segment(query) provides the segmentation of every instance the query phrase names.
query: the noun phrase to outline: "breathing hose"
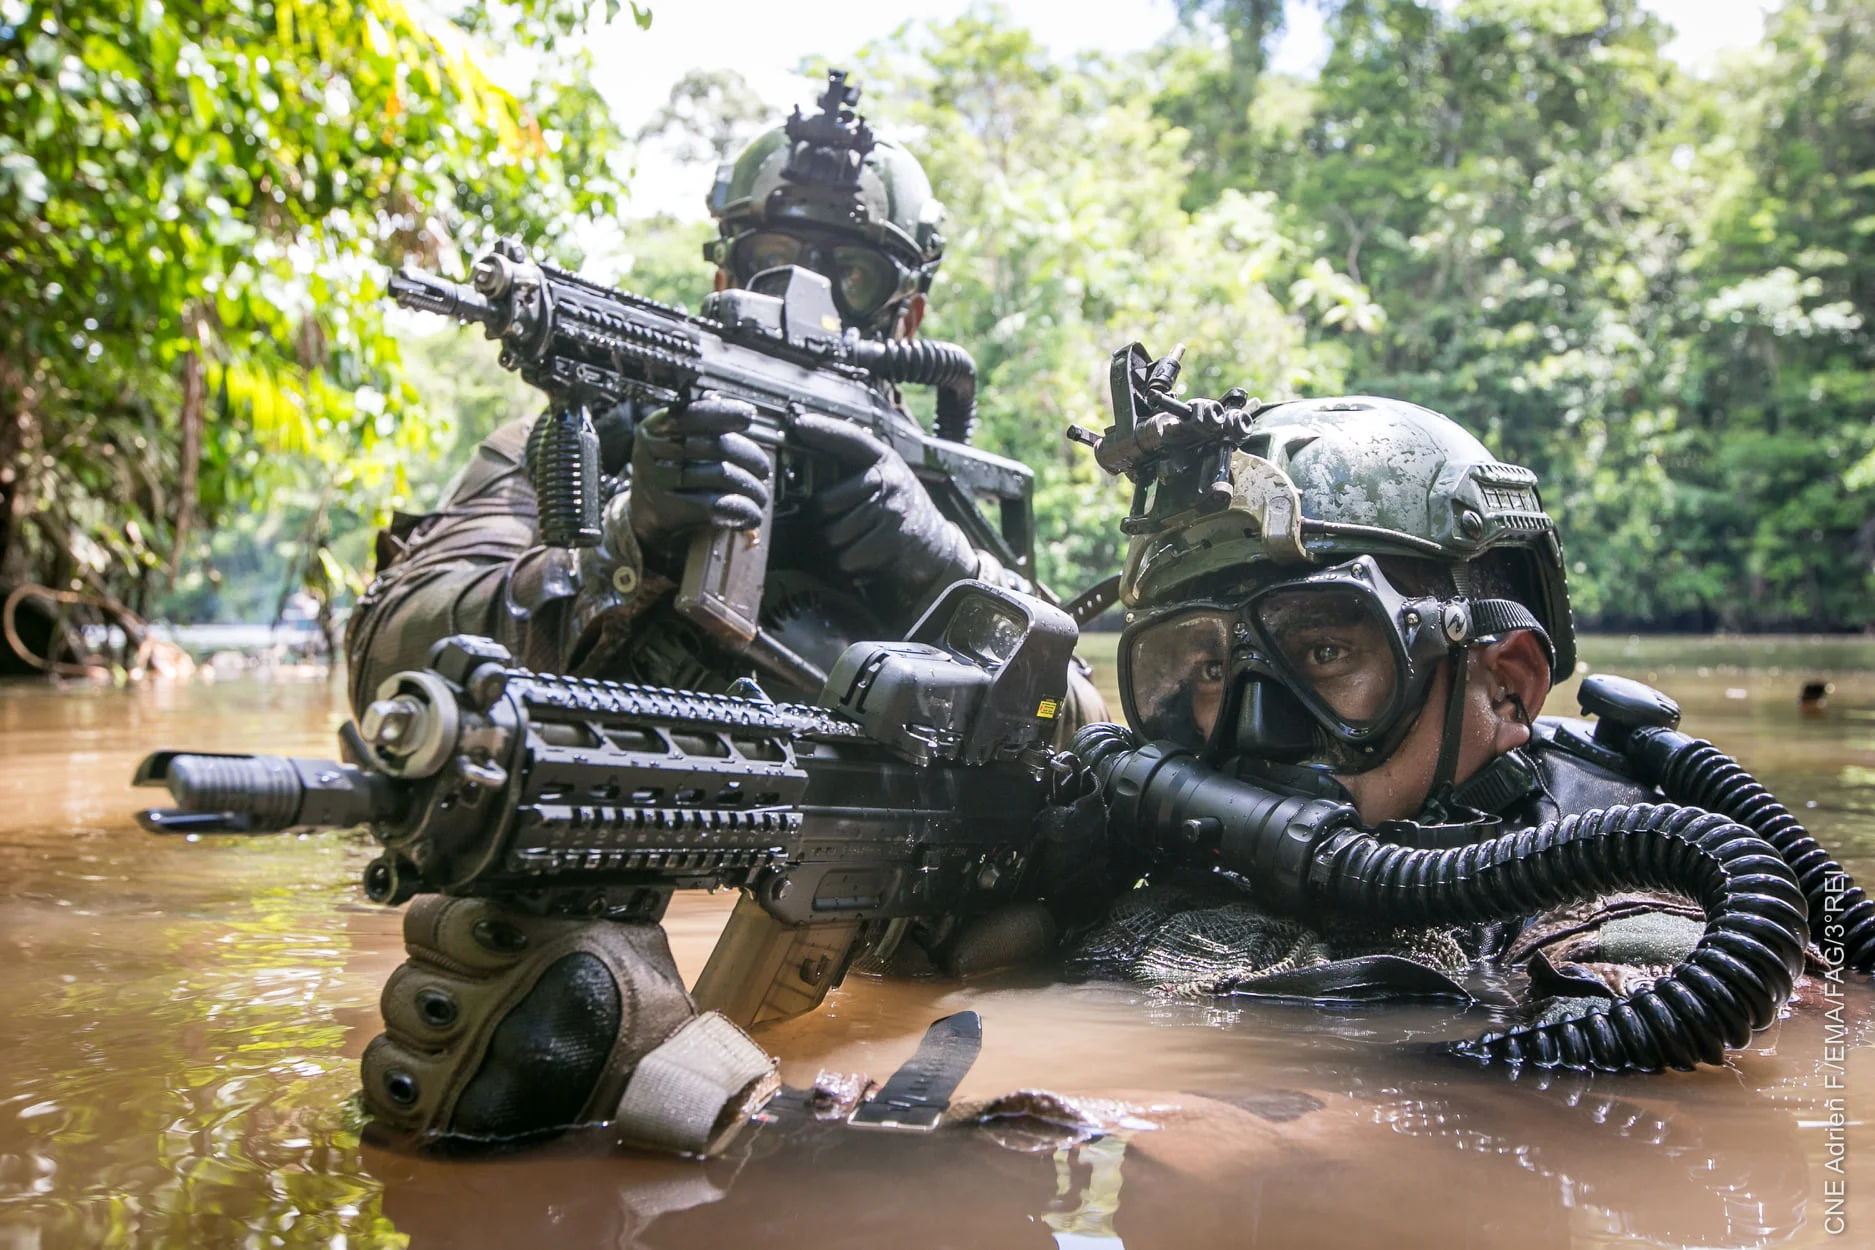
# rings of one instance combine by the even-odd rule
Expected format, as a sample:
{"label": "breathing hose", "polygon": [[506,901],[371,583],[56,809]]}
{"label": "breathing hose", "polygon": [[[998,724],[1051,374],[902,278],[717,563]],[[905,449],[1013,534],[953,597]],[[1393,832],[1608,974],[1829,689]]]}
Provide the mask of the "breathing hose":
{"label": "breathing hose", "polygon": [[1642,684],[1612,675],[1598,674],[1584,679],[1579,697],[1583,711],[1596,715],[1595,742],[1622,754],[1645,782],[1656,785],[1671,802],[1709,810],[1743,825],[1772,845],[1792,870],[1807,902],[1810,934],[1824,950],[1839,942],[1844,966],[1865,974],[1875,970],[1875,904],[1836,861],[1770,791],[1733,759],[1708,742],[1678,732],[1679,709],[1672,699]]}
{"label": "breathing hose", "polygon": [[1110,833],[1146,852],[1191,854],[1247,879],[1260,904],[1299,915],[1338,909],[1404,924],[1466,924],[1521,917],[1561,903],[1625,888],[1664,888],[1694,897],[1707,913],[1707,927],[1693,953],[1650,987],[1611,1004],[1598,1001],[1555,1018],[1452,1044],[1453,1052],[1481,1061],[1554,1068],[1649,1072],[1723,1063],[1725,1053],[1774,1020],[1801,968],[1806,932],[1806,904],[1790,868],[1767,841],[1723,815],[1670,804],[1621,806],[1566,817],[1492,839],[1446,849],[1422,849],[1381,841],[1346,803],[1276,793],[1205,766],[1189,753],[1165,743],[1141,744],[1121,726],[1093,725],[1079,731],[1070,749],[1089,771],[1107,806]]}
{"label": "breathing hose", "polygon": [[1656,728],[1636,732],[1629,755],[1672,801],[1707,809],[1745,826],[1772,845],[1790,867],[1807,902],[1811,936],[1824,948],[1840,942],[1844,966],[1865,974],[1875,970],[1875,903],[1779,801],[1738,763],[1709,743],[1672,730]]}
{"label": "breathing hose", "polygon": [[874,376],[889,381],[932,386],[938,390],[934,430],[937,436],[951,442],[970,443],[976,418],[976,364],[967,350],[956,344],[928,339],[874,340],[852,339],[853,360]]}

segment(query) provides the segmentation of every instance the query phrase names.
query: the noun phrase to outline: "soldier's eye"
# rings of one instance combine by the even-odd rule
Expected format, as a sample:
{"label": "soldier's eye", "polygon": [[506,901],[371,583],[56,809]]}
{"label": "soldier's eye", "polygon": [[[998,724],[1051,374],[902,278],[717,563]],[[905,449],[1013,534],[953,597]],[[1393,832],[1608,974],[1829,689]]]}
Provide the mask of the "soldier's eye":
{"label": "soldier's eye", "polygon": [[751,275],[773,268],[796,263],[802,250],[800,241],[790,236],[777,233],[759,233],[749,238],[743,245],[742,255],[747,272]]}
{"label": "soldier's eye", "polygon": [[896,272],[887,258],[869,249],[853,247],[836,247],[833,252],[841,294],[850,310],[863,314],[879,307],[893,294],[897,279]]}

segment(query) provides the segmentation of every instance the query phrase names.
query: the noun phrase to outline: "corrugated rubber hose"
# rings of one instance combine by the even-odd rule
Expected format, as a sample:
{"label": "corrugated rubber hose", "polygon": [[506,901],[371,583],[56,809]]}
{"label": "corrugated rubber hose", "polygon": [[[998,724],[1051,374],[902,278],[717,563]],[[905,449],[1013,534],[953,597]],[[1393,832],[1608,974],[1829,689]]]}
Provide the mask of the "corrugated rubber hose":
{"label": "corrugated rubber hose", "polygon": [[1563,817],[1525,830],[1455,848],[1419,849],[1380,840],[1347,804],[1283,795],[1217,771],[1167,743],[1144,744],[1118,726],[1087,726],[1070,748],[1088,769],[1108,808],[1109,834],[1150,853],[1195,857],[1243,877],[1260,904],[1302,915],[1327,907],[1402,924],[1469,924],[1524,917],[1559,904],[1623,889],[1660,888],[1683,893],[1702,904],[1708,925],[1693,953],[1650,987],[1613,1003],[1598,1000],[1564,1015],[1453,1044],[1453,1052],[1478,1060],[1540,1067],[1648,1072],[1723,1063],[1724,1053],[1776,1019],[1801,968],[1807,932],[1806,902],[1790,867],[1770,843],[1726,816],[1669,804],[1622,806]]}
{"label": "corrugated rubber hose", "polygon": [[1333,836],[1312,860],[1315,887],[1330,905],[1414,924],[1467,924],[1524,916],[1560,904],[1623,889],[1656,888],[1686,893],[1705,909],[1708,925],[1694,952],[1652,986],[1611,1004],[1599,1001],[1556,1019],[1453,1044],[1454,1052],[1483,1061],[1561,1068],[1649,1072],[1723,1063],[1725,1049],[1745,1045],[1752,1032],[1774,1021],[1803,963],[1805,906],[1789,868],[1768,844],[1735,821],[1693,808],[1662,804],[1612,808],[1565,817],[1487,841],[1444,850],[1422,850],[1384,843],[1365,831]]}
{"label": "corrugated rubber hose", "polygon": [[1627,751],[1645,775],[1675,802],[1703,808],[1737,821],[1771,844],[1791,868],[1807,902],[1810,934],[1825,949],[1840,941],[1843,965],[1863,974],[1875,971],[1875,904],[1783,804],[1733,759],[1706,741],[1667,728],[1646,728],[1635,731]]}
{"label": "corrugated rubber hose", "polygon": [[967,350],[954,343],[916,338],[905,340],[856,340],[854,345],[855,361],[876,377],[889,381],[933,386],[938,389],[934,433],[947,441],[969,444],[976,420],[976,365]]}

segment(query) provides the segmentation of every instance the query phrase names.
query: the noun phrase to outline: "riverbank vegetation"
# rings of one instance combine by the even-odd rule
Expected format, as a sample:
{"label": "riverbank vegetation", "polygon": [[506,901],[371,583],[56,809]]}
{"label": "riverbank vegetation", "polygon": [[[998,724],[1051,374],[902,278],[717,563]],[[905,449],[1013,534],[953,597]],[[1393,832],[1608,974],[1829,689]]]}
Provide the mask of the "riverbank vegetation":
{"label": "riverbank vegetation", "polygon": [[[952,215],[929,331],[969,345],[983,369],[984,439],[1036,465],[1045,575],[1070,592],[1117,568],[1124,497],[1060,431],[1070,421],[1101,425],[1105,354],[1130,339],[1190,343],[1189,387],[1277,396],[1356,390],[1398,395],[1448,413],[1542,476],[1567,541],[1578,614],[1620,628],[1858,629],[1875,619],[1875,11],[1875,0],[1790,0],[1769,15],[1764,45],[1695,76],[1662,54],[1669,31],[1634,0],[1329,0],[1327,63],[1306,81],[1268,69],[1281,0],[1179,0],[1180,25],[1160,45],[1123,60],[1045,50],[992,6],[861,49],[825,49],[860,72],[868,115],[919,151]],[[589,9],[577,0],[471,4],[446,24],[393,0],[214,0],[166,8],[0,0],[0,91],[12,119],[0,135],[0,580],[77,587],[173,616],[262,616],[298,585],[339,604],[368,576],[369,533],[393,508],[422,509],[473,437],[530,401],[492,369],[479,335],[397,341],[381,307],[386,267],[409,259],[453,269],[500,228],[573,263],[591,222],[624,220],[623,282],[695,303],[709,279],[696,254],[706,225],[631,218],[629,133],[690,127],[703,153],[750,126],[746,93],[703,82],[663,119],[614,118],[601,106],[578,35]],[[527,87],[505,91],[483,69],[490,48],[530,46]]]}

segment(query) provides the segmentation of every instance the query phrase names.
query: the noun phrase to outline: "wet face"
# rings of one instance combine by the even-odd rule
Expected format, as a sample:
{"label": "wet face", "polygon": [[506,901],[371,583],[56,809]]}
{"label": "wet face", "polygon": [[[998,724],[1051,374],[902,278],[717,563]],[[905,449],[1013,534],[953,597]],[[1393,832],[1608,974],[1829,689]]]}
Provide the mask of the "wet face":
{"label": "wet face", "polygon": [[1398,680],[1398,666],[1388,628],[1373,615],[1372,602],[1339,590],[1301,590],[1272,596],[1258,606],[1258,618],[1266,636],[1273,639],[1298,686],[1311,692],[1346,725],[1363,726],[1383,715],[1394,695]]}
{"label": "wet face", "polygon": [[1131,643],[1130,672],[1142,732],[1149,738],[1170,740],[1194,747],[1209,738],[1222,704],[1229,653],[1229,623],[1216,612],[1203,611],[1172,619],[1143,633]]}
{"label": "wet face", "polygon": [[[1469,650],[1456,778],[1462,784],[1499,755],[1528,743],[1531,733],[1527,719],[1539,715],[1551,683],[1548,662],[1541,643],[1529,631],[1515,631],[1497,643]],[[1439,758],[1449,682],[1449,660],[1442,663],[1416,721],[1399,748],[1381,766],[1356,774],[1335,774],[1367,824],[1413,817],[1430,796]]]}

